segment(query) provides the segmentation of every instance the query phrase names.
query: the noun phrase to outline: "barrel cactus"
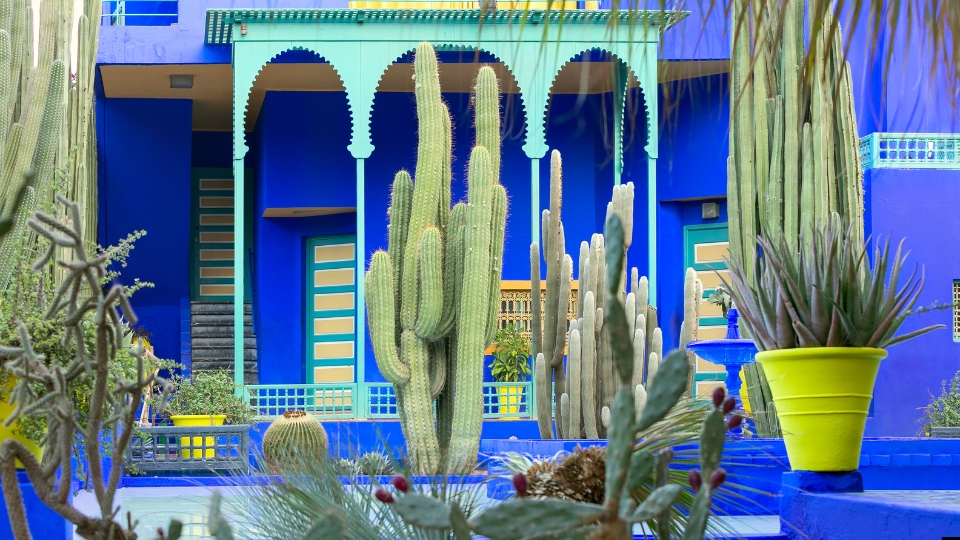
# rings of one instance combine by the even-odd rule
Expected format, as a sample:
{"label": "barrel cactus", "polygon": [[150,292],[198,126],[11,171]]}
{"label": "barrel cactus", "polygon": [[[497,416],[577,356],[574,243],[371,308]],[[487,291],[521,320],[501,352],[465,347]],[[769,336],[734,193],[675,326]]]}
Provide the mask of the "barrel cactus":
{"label": "barrel cactus", "polygon": [[269,468],[276,472],[286,459],[322,460],[327,456],[328,442],[326,431],[316,418],[306,412],[298,410],[290,410],[285,412],[270,425],[264,435],[262,446],[264,458]]}
{"label": "barrel cactus", "polygon": [[499,182],[500,156],[500,118],[498,81],[492,67],[480,68],[475,89],[476,142],[468,163],[468,197],[451,208],[451,116],[441,97],[436,53],[429,43],[421,43],[416,50],[414,65],[418,129],[418,154],[414,177],[404,170],[397,173],[393,182],[389,219],[388,249],[373,254],[366,277],[366,301],[370,333],[376,361],[383,376],[393,384],[412,470],[419,474],[470,473],[476,464],[483,413],[482,383],[484,352],[495,333],[507,206],[506,192]]}

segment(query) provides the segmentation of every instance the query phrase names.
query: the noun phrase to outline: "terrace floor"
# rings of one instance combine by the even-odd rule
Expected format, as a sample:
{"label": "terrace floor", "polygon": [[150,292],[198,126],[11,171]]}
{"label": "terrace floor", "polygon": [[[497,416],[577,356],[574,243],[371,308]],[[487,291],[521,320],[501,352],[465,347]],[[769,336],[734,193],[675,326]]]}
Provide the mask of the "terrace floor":
{"label": "terrace floor", "polygon": [[[239,520],[239,516],[231,515],[230,509],[255,487],[130,487],[119,489],[116,502],[121,508],[120,516],[125,516],[129,511],[133,520],[140,521],[137,530],[144,538],[153,538],[158,527],[166,528],[171,519],[177,519],[184,523],[183,540],[204,540],[210,538],[206,523],[210,497],[218,489],[224,498],[223,511],[231,521]],[[760,538],[776,537],[779,533],[780,525],[778,516],[742,516],[717,518],[723,522],[723,527],[731,533],[729,537]],[[82,492],[74,499],[74,505],[87,513],[95,513],[97,506],[91,493]],[[480,504],[489,504],[494,501],[481,494]],[[643,534],[638,528],[637,533]]]}

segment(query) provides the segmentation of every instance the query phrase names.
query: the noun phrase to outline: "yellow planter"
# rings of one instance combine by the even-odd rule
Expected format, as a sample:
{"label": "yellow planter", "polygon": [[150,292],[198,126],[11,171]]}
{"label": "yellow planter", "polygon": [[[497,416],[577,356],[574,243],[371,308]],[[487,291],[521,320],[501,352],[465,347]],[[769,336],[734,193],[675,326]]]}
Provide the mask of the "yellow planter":
{"label": "yellow planter", "polygon": [[498,402],[499,410],[501,415],[505,413],[512,415],[518,415],[516,417],[510,416],[499,416],[500,419],[519,419],[518,411],[522,400],[523,386],[500,386],[498,390],[499,394]]}
{"label": "yellow planter", "polygon": [[887,354],[886,350],[870,348],[802,348],[760,352],[756,360],[762,365],[769,383],[782,429],[787,452],[792,469],[822,472],[857,471],[866,419],[880,362]]}
{"label": "yellow planter", "polygon": [[[14,433],[17,426],[16,422],[8,427],[4,425],[5,420],[11,416],[16,408],[8,402],[18,379],[12,375],[8,375],[8,381],[3,392],[8,396],[8,400],[0,402],[0,442],[10,439],[20,442],[39,462],[43,454],[43,448],[39,446],[34,442],[20,435]],[[16,466],[21,469],[23,466],[20,460],[16,460]]]}
{"label": "yellow planter", "polygon": [[[197,459],[201,458],[201,453],[205,459],[212,459],[216,451],[212,448],[215,444],[215,437],[192,437],[192,442],[190,442],[191,437],[180,437],[180,446],[199,446],[203,444],[211,448],[205,449],[181,450],[181,458],[187,458],[191,457]],[[227,415],[175,415],[170,417],[175,426],[193,427],[204,426],[223,426]],[[205,442],[200,442],[202,438]]]}
{"label": "yellow planter", "polygon": [[746,380],[744,371],[745,367],[740,369],[739,376],[741,383],[740,397],[744,410],[748,414],[752,412],[750,405],[748,391],[748,385],[746,384]]}

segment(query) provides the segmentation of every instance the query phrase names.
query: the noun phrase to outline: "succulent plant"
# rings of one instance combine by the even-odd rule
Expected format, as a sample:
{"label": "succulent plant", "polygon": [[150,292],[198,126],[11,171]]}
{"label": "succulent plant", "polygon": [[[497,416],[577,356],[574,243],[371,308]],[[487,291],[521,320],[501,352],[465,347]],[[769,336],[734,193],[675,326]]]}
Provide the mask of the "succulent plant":
{"label": "succulent plant", "polygon": [[525,472],[527,487],[526,496],[560,499],[598,504],[603,503],[605,479],[605,451],[603,447],[593,446],[583,449],[578,445],[571,453],[558,460],[550,460],[537,462]]}
{"label": "succulent plant", "polygon": [[371,339],[376,360],[382,374],[394,386],[401,423],[413,469],[419,474],[470,473],[476,464],[482,421],[482,383],[484,352],[495,333],[507,206],[506,192],[499,182],[500,156],[500,104],[496,73],[487,65],[478,71],[475,100],[477,140],[468,164],[468,200],[451,207],[451,119],[441,96],[437,55],[430,43],[417,46],[414,63],[418,127],[418,155],[414,179],[404,170],[395,175],[391,196],[388,250],[373,253],[366,279],[366,302]]}
{"label": "succulent plant", "polygon": [[902,240],[895,253],[891,254],[889,238],[883,246],[875,245],[872,269],[866,255],[867,245],[861,242],[855,224],[847,225],[835,213],[829,221],[811,231],[802,233],[798,247],[784,235],[777,243],[763,237],[757,238],[764,255],[756,260],[752,275],[756,276],[755,282],[748,281],[750,275],[738,260],[730,260],[731,292],[747,328],[760,351],[806,347],[863,347],[886,348],[944,326],[929,326],[901,335],[895,335],[918,299],[924,281],[922,275],[917,279],[917,269],[902,283],[900,274],[905,260]]}
{"label": "succulent plant", "polygon": [[278,468],[278,463],[285,460],[306,460],[317,461],[327,458],[328,442],[326,431],[316,418],[306,412],[298,410],[289,410],[273,421],[264,434],[262,446],[264,458],[268,466],[275,472]]}
{"label": "succulent plant", "polygon": [[[613,348],[606,331],[605,303],[609,293],[605,284],[607,267],[604,234],[594,234],[589,242],[582,242],[579,255],[577,318],[568,322],[568,300],[571,290],[572,258],[564,252],[564,233],[561,219],[562,165],[560,152],[551,153],[550,209],[543,212],[543,240],[547,282],[541,312],[540,249],[537,243],[531,244],[531,320],[538,427],[542,438],[553,438],[555,422],[558,438],[575,439],[593,439],[605,437],[611,415],[610,408],[619,385],[615,374]],[[615,294],[625,308],[629,335],[634,345],[633,387],[638,395],[645,395],[663,359],[663,342],[656,309],[649,305],[648,281],[634,268],[628,277],[624,268],[614,279]],[[627,252],[632,242],[634,184],[629,183],[613,187],[612,199],[607,205],[607,215],[617,215],[624,227],[622,251]],[[688,270],[685,283],[684,318],[681,333],[681,348],[696,338],[702,285],[692,270]],[[691,367],[687,388],[692,391],[695,356],[687,351],[688,362]],[[563,360],[565,346],[567,350],[566,374]],[[637,415],[643,407],[643,400],[638,400]],[[552,381],[554,396],[549,395]]]}

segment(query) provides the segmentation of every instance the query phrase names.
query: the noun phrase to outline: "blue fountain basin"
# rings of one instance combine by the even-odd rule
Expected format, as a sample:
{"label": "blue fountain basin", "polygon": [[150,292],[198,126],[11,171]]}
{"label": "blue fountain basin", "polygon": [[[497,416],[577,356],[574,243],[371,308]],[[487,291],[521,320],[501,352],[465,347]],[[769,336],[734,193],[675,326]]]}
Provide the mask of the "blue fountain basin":
{"label": "blue fountain basin", "polygon": [[694,351],[697,355],[707,361],[718,365],[729,366],[738,366],[754,362],[758,350],[752,339],[721,339],[719,340],[704,340],[692,341],[686,345],[687,349]]}

